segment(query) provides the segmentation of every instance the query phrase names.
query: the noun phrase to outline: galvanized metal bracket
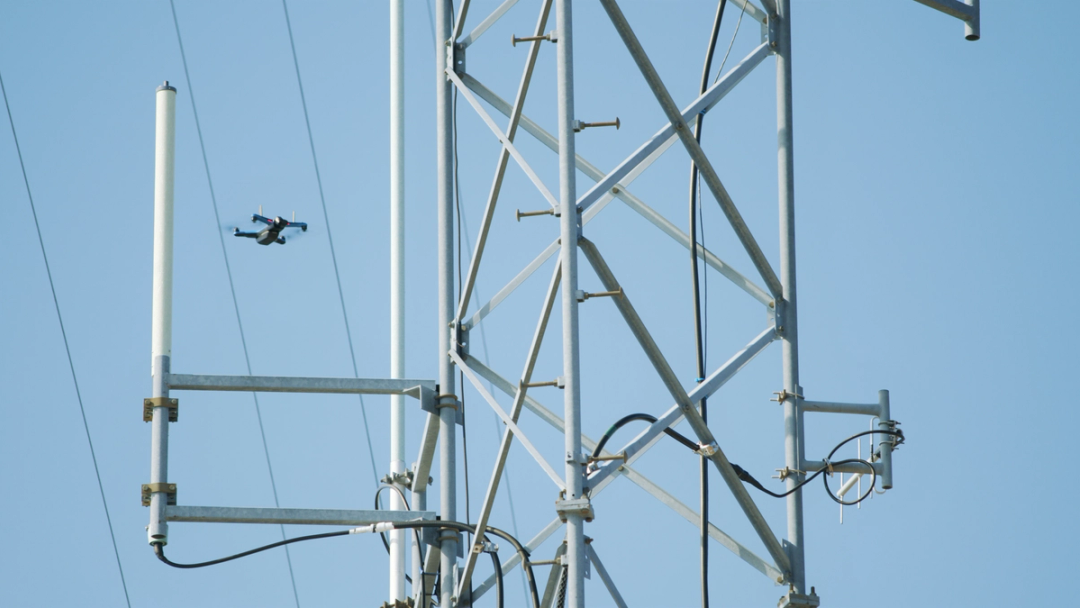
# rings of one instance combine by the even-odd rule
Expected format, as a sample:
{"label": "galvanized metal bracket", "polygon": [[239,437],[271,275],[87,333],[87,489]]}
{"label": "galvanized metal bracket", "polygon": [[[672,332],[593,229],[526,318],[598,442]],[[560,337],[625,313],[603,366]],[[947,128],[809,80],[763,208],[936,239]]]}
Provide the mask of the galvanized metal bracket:
{"label": "galvanized metal bracket", "polygon": [[557,500],[555,504],[557,513],[561,521],[565,523],[569,514],[576,514],[582,516],[586,522],[591,522],[594,518],[594,511],[590,500],[586,497],[566,500]]}
{"label": "galvanized metal bracket", "polygon": [[381,608],[414,608],[415,604],[413,597],[407,597],[405,601],[399,600],[394,600],[394,602],[385,602],[379,606]]}
{"label": "galvanized metal bracket", "polygon": [[411,470],[406,471],[401,473],[389,473],[382,478],[380,482],[387,485],[399,486],[411,490],[415,473]]}
{"label": "galvanized metal bracket", "polygon": [[777,396],[769,400],[771,401],[775,401],[781,404],[790,399],[804,399],[804,396],[795,392],[789,392],[784,389],[779,390],[781,391],[774,391],[773,394]]}
{"label": "galvanized metal bracket", "polygon": [[169,422],[178,422],[178,399],[174,398],[158,397],[154,398],[146,398],[143,402],[143,418],[144,422],[151,422],[153,418],[153,407],[169,407]]}
{"label": "galvanized metal bracket", "polygon": [[820,606],[820,598],[816,594],[814,587],[811,587],[810,594],[804,594],[796,593],[792,590],[781,597],[778,603],[778,608],[816,608]]}
{"label": "galvanized metal bracket", "polygon": [[448,68],[459,74],[466,74],[466,47],[459,43],[456,44],[449,40],[446,40],[446,64]]}
{"label": "galvanized metal bracket", "polygon": [[176,506],[177,502],[177,488],[176,484],[168,483],[151,483],[149,484],[142,484],[141,489],[141,498],[142,506],[150,506],[151,502],[151,496],[153,493],[164,492],[167,496],[167,500],[166,504],[169,506]]}
{"label": "galvanized metal bracket", "polygon": [[760,24],[761,43],[768,43],[771,55],[779,53],[779,18],[775,12],[769,11],[768,15]]}

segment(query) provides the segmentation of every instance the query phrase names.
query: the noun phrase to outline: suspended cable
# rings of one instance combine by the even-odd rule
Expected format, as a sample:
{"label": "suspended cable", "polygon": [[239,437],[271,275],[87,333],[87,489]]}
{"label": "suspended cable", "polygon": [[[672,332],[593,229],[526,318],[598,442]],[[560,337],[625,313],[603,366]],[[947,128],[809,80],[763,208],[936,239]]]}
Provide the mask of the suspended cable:
{"label": "suspended cable", "polygon": [[[274,548],[298,542],[366,533],[381,533],[396,529],[403,530],[425,528],[442,528],[475,534],[476,529],[474,525],[452,521],[410,521],[408,522],[380,522],[340,531],[298,537],[277,542],[229,556],[204,562],[185,564],[171,561],[164,555],[164,544],[154,544],[153,549],[159,560],[166,564],[176,568],[189,569],[205,567],[220,564]],[[487,526],[482,536],[485,541],[488,534],[502,538],[511,544],[519,555],[530,584],[530,594],[534,608],[539,608],[540,604],[529,552],[515,537],[497,528]],[[502,607],[502,568],[495,551],[484,551],[493,554],[496,579],[497,605]]]}
{"label": "suspended cable", "polygon": [[[174,1],[170,0],[170,4],[184,71],[187,88],[192,105],[193,115],[201,150],[215,222],[215,231],[218,235],[228,280],[248,375],[252,375],[251,363],[230,264],[221,229],[221,222],[210,170],[195,98]],[[270,480],[275,507],[280,509],[280,504],[267,441],[257,392],[252,393],[259,430]],[[286,546],[286,558],[295,602],[298,608],[300,605],[293,567],[291,561],[291,554]],[[287,540],[287,536],[283,525],[278,524],[283,540]]]}
{"label": "suspended cable", "polygon": [[[335,252],[322,182],[320,174],[310,121],[292,29],[286,0],[282,0],[285,17],[298,85],[319,193],[335,276],[345,327],[354,376],[359,377],[356,357],[347,315],[340,275]],[[362,395],[358,395],[365,433],[367,441],[374,482],[377,488],[379,483],[366,411]]]}
{"label": "suspended cable", "polygon": [[[705,362],[701,300],[699,285],[699,267],[697,245],[697,227],[699,215],[699,172],[697,164],[692,161],[691,166],[689,212],[690,228],[690,253],[692,268],[692,283],[694,314],[695,345],[697,366],[697,382],[703,382],[705,375]],[[708,562],[709,556],[709,537],[708,522],[709,500],[709,465],[708,458],[702,455],[699,462],[700,494],[700,593],[703,608],[709,608]],[[699,95],[703,95],[708,87],[712,61],[726,3],[726,0],[719,0],[710,36],[700,84]],[[697,142],[700,143],[704,115],[700,113],[696,116],[694,136]],[[700,412],[703,422],[707,422],[707,399],[700,400]]]}
{"label": "suspended cable", "polygon": [[131,604],[128,592],[101,477],[89,429],[88,422],[78,383],[73,361],[51,272],[31,190],[8,99],[1,74],[0,75],[0,89],[2,93],[28,197],[54,303],[76,394],[98,485],[121,580],[127,606],[130,608]]}
{"label": "suspended cable", "polygon": [[869,490],[854,501],[845,501],[833,494],[828,484],[828,475],[822,478],[826,492],[833,501],[846,506],[856,505],[866,499],[874,491],[876,479],[876,470],[871,462],[860,458],[846,459],[835,461],[831,460],[834,454],[842,447],[851,441],[863,436],[879,434],[891,436],[894,442],[894,448],[904,443],[905,438],[903,432],[898,430],[871,430],[858,433],[847,438],[835,446],[823,460],[826,466],[792,488],[782,493],[776,493],[767,489],[748,472],[734,463],[732,466],[740,480],[750,484],[759,490],[773,497],[780,498],[786,497],[805,486],[819,476],[827,472],[831,474],[833,466],[845,464],[858,463],[866,466],[871,477]]}

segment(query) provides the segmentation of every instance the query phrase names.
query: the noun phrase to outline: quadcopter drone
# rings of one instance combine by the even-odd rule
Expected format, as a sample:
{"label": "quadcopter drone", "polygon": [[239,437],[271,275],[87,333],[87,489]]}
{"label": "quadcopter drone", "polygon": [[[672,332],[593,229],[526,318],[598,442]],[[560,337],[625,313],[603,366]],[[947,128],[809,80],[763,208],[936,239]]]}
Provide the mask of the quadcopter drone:
{"label": "quadcopter drone", "polygon": [[279,216],[272,219],[263,216],[259,214],[252,214],[251,219],[252,223],[262,222],[268,225],[257,232],[243,232],[238,228],[234,228],[233,234],[237,237],[255,238],[256,242],[262,245],[269,245],[275,242],[281,244],[285,244],[287,239],[279,234],[286,228],[299,228],[306,233],[308,227],[306,223],[295,221],[295,214],[292,221],[286,220]]}

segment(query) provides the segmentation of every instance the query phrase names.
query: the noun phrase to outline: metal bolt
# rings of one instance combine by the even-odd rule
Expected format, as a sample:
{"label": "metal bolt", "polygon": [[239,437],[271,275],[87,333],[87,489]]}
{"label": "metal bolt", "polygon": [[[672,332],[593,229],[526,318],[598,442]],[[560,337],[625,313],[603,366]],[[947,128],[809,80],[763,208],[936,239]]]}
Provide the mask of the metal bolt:
{"label": "metal bolt", "polygon": [[621,127],[621,123],[618,117],[613,121],[608,121],[591,123],[587,123],[580,121],[574,121],[574,131],[579,132],[585,128],[598,127],[615,126],[617,130]]}
{"label": "metal bolt", "polygon": [[516,220],[519,222],[522,217],[527,217],[545,215],[555,215],[555,209],[545,209],[547,210],[533,211],[527,211],[523,212],[519,210],[515,211]]}
{"label": "metal bolt", "polygon": [[517,42],[525,42],[551,40],[551,34],[546,34],[542,36],[532,36],[520,37],[512,36],[512,46],[516,46]]}

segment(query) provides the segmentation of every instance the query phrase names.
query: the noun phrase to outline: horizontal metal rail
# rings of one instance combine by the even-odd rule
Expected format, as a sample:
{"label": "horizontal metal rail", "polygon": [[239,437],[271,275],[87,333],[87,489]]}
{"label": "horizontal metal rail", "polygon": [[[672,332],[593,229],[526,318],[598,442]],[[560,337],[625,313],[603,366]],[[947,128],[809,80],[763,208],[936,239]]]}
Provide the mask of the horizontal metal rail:
{"label": "horizontal metal rail", "polygon": [[382,522],[393,522],[397,523],[421,520],[430,521],[435,519],[436,513],[432,511],[347,510],[321,509],[179,506],[167,506],[166,511],[167,521],[215,523],[250,523],[354,526]]}
{"label": "horizontal metal rail", "polygon": [[875,416],[881,416],[881,408],[880,404],[859,404],[801,400],[802,409],[806,412],[815,412],[832,413],[853,414]]}
{"label": "horizontal metal rail", "polygon": [[[841,464],[826,463],[825,461],[808,461],[804,461],[804,468],[807,473],[813,473],[827,468],[831,468],[832,472],[842,473],[871,474],[866,464],[859,462],[852,462]],[[877,476],[881,477],[883,470],[880,462],[875,462],[872,465]]]}
{"label": "horizontal metal rail", "polygon": [[189,374],[168,374],[165,381],[171,390],[311,393],[409,395],[420,399],[421,388],[435,390],[436,382],[432,380],[404,379],[372,379],[350,378],[248,376],[193,375]]}

